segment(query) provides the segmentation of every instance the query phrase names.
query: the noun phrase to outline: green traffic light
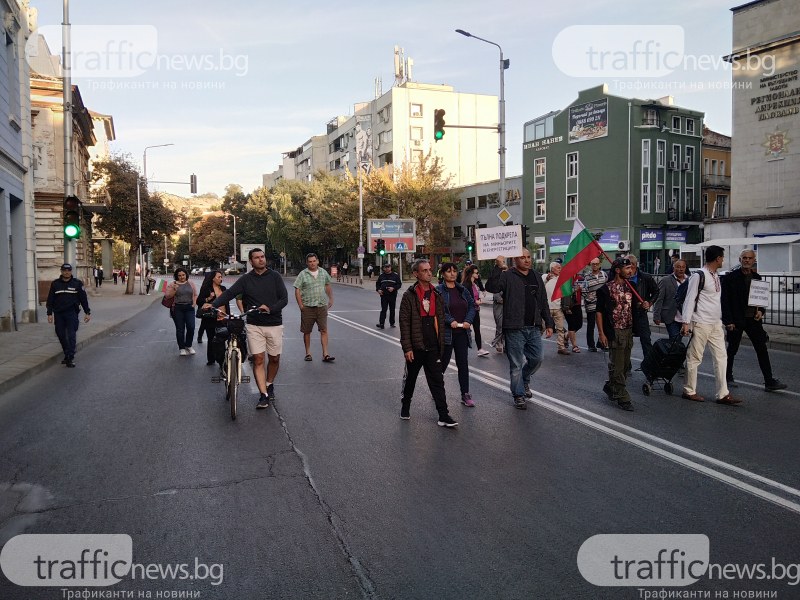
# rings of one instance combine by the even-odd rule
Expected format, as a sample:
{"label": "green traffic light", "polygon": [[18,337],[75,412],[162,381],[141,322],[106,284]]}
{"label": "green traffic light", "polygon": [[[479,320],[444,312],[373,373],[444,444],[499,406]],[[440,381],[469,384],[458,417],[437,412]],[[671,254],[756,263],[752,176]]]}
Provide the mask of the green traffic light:
{"label": "green traffic light", "polygon": [[382,256],[383,256],[387,253],[386,252],[384,249],[380,249],[379,251],[379,255]]}
{"label": "green traffic light", "polygon": [[438,129],[435,133],[435,138],[436,140],[440,140],[442,139],[444,134],[443,131],[439,130]]}
{"label": "green traffic light", "polygon": [[64,227],[64,234],[66,238],[71,239],[76,239],[80,237],[80,227],[73,224],[69,224]]}

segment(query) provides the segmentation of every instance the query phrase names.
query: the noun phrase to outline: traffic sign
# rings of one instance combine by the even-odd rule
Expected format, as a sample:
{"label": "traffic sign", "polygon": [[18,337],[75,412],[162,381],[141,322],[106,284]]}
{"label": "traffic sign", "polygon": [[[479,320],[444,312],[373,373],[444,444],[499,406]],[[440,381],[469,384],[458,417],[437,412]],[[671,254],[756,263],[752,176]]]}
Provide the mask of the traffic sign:
{"label": "traffic sign", "polygon": [[511,219],[512,215],[506,208],[502,208],[497,214],[497,216],[501,223],[505,225],[507,221]]}

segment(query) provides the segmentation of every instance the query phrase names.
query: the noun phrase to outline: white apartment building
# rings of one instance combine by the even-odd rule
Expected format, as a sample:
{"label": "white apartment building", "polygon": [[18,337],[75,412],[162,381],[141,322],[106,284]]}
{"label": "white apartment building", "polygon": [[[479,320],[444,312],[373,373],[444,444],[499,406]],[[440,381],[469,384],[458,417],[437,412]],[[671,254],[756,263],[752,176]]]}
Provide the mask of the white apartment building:
{"label": "white apartment building", "polygon": [[[458,187],[491,180],[498,175],[498,134],[496,129],[458,129],[454,125],[496,127],[498,119],[498,98],[494,96],[454,92],[452,86],[404,81],[372,101],[355,104],[353,115],[336,117],[327,123],[326,136],[314,136],[295,151],[285,153],[281,176],[286,179],[306,178],[320,168],[343,175],[346,168],[354,172],[359,162],[381,167],[386,165],[419,162],[427,152],[442,159],[446,175],[451,176],[451,185]],[[434,139],[434,113],[436,109],[445,109],[445,137],[437,143]],[[327,139],[324,164],[320,164],[319,137]],[[279,170],[263,176],[264,183],[277,181]]]}

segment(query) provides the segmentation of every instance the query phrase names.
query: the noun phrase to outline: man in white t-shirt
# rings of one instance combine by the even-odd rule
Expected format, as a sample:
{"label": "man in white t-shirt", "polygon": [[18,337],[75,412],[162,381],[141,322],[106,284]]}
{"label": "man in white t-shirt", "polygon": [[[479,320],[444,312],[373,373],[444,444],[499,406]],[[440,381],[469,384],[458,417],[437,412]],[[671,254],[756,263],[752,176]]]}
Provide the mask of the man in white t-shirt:
{"label": "man in white t-shirt", "polygon": [[562,268],[561,263],[555,261],[550,263],[550,272],[544,277],[545,285],[545,289],[551,315],[554,321],[557,336],[556,340],[557,344],[557,354],[569,355],[566,345],[566,337],[565,316],[562,307],[562,301],[560,298],[556,300],[552,300],[553,295],[558,278]]}
{"label": "man in white t-shirt", "polygon": [[729,392],[726,381],[727,356],[721,306],[721,283],[717,271],[721,268],[724,261],[724,250],[720,246],[712,245],[706,248],[703,287],[699,290],[700,275],[696,272],[690,278],[681,316],[684,322],[681,329],[681,335],[687,335],[692,332],[687,353],[686,379],[682,398],[700,402],[705,400],[696,391],[698,369],[706,347],[710,349],[713,360],[716,384],[716,403],[734,405],[741,403],[740,399],[733,398]]}

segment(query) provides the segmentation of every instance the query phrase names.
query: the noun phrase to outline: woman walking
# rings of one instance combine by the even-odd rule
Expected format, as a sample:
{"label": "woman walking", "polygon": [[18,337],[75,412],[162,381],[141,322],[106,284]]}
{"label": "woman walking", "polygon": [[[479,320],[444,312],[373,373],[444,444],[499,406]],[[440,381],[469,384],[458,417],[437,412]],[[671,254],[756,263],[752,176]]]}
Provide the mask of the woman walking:
{"label": "woman walking", "polygon": [[577,274],[573,279],[572,285],[573,289],[573,294],[567,297],[562,297],[562,307],[567,325],[567,348],[571,344],[573,353],[579,353],[580,349],[577,343],[577,339],[576,332],[582,328],[583,322],[583,315],[581,301],[581,285]]}
{"label": "woman walking", "polygon": [[177,344],[179,348],[179,355],[183,356],[197,354],[192,347],[195,325],[195,307],[198,295],[193,283],[188,280],[188,272],[183,267],[179,267],[175,270],[174,277],[175,281],[168,287],[165,293],[166,297],[175,299],[172,311],[172,317],[175,323]]}
{"label": "woman walking", "polygon": [[471,265],[463,270],[461,284],[472,294],[475,307],[475,316],[473,322],[474,332],[478,356],[488,356],[490,353],[482,348],[482,339],[480,329],[480,306],[482,302],[481,297],[484,290],[482,283],[480,281],[480,277],[477,266]]}
{"label": "woman walking", "polygon": [[450,363],[451,355],[455,353],[456,364],[461,395],[461,402],[468,407],[475,407],[474,401],[469,393],[468,350],[471,345],[471,331],[473,319],[477,317],[472,292],[456,281],[458,274],[457,267],[453,262],[448,262],[443,265],[441,270],[443,282],[436,287],[442,296],[444,303],[445,324],[444,337],[444,348],[441,360],[443,373]]}
{"label": "woman walking", "polygon": [[[215,364],[215,346],[214,342],[218,317],[216,313],[211,313],[206,316],[202,311],[202,305],[206,303],[211,303],[225,291],[227,287],[222,284],[223,278],[223,273],[219,270],[215,270],[206,274],[205,278],[198,294],[196,304],[198,308],[197,314],[201,317],[201,323],[198,335],[198,344],[204,330],[207,336],[207,365],[211,366]],[[229,315],[230,313],[230,306],[220,308]]]}

